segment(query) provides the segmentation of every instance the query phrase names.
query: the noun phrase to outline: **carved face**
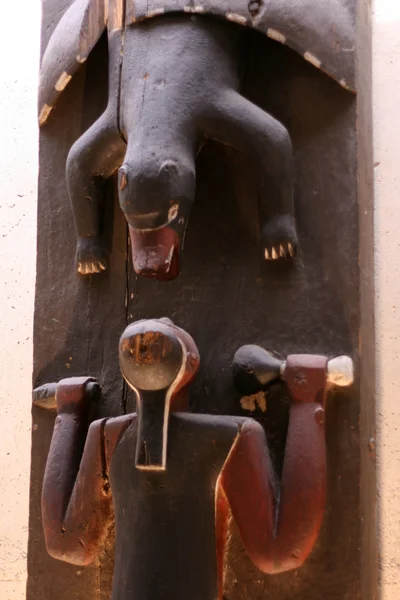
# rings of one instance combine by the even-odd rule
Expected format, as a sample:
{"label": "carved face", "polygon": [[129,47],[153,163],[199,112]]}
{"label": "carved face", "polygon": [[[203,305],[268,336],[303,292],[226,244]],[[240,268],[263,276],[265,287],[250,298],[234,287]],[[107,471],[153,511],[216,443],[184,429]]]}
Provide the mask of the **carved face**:
{"label": "carved face", "polygon": [[171,410],[187,410],[187,396],[184,392],[196,374],[199,364],[199,355],[193,340],[188,334],[176,326],[168,318],[158,320],[142,320],[129,325],[121,336],[119,351],[121,369],[125,379],[136,394],[139,420],[136,453],[136,467],[142,469],[155,469],[162,470],[166,468],[166,456],[169,414]]}
{"label": "carved face", "polygon": [[156,391],[168,389],[177,377],[183,361],[183,349],[178,337],[171,335],[171,327],[158,320],[150,321],[135,322],[127,327],[121,337],[119,354],[121,367],[124,377],[132,389],[143,391]]}
{"label": "carved face", "polygon": [[136,273],[161,280],[169,280],[174,278],[180,273],[180,260],[186,227],[195,191],[195,174],[193,169],[187,165],[184,159],[159,160],[153,157],[147,158],[142,155],[138,159],[126,161],[119,171],[119,197],[121,206],[128,222],[131,240],[133,265]]}

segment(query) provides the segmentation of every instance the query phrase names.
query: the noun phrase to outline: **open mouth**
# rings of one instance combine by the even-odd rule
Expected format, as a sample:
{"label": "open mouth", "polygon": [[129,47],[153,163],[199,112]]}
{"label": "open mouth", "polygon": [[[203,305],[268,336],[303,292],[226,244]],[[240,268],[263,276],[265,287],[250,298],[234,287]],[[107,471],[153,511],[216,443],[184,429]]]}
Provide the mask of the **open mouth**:
{"label": "open mouth", "polygon": [[180,272],[180,266],[179,253],[180,241],[177,232],[169,226],[165,226],[154,230],[143,230],[137,229],[129,225],[130,236],[132,249],[132,259],[134,271],[139,275],[163,281],[171,280],[177,277]]}

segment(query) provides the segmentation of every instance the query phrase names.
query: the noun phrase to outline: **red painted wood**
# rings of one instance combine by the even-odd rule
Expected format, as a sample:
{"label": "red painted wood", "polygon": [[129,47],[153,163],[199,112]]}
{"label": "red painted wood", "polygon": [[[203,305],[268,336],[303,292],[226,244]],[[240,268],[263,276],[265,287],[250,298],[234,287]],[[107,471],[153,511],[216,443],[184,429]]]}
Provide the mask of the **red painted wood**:
{"label": "red painted wood", "polygon": [[321,526],[325,504],[326,471],[325,452],[324,410],[321,405],[326,393],[326,361],[323,357],[301,356],[291,357],[288,361],[285,373],[292,398],[281,485],[276,483],[263,428],[256,422],[250,419],[242,426],[240,434],[230,454],[222,473],[221,482],[246,549],[256,566],[265,573],[277,573],[297,568],[304,562],[314,546]]}

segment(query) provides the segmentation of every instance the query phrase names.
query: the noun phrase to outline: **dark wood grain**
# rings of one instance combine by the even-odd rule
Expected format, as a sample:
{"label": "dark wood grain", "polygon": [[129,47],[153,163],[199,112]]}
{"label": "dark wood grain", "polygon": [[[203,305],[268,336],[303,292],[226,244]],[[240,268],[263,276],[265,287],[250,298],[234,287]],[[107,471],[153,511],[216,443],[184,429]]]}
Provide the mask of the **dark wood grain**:
{"label": "dark wood grain", "polygon": [[[290,132],[294,148],[297,176],[295,199],[301,258],[293,266],[261,264],[259,258],[254,174],[245,156],[211,142],[204,148],[198,160],[197,193],[187,233],[181,275],[177,280],[166,283],[145,280],[130,273],[129,320],[167,315],[194,337],[202,358],[200,374],[193,387],[192,400],[195,411],[219,414],[243,414],[231,381],[231,360],[240,344],[254,343],[273,350],[282,356],[294,352],[349,354],[358,362],[359,344],[359,249],[356,108],[355,99],[290,51],[260,37],[254,45],[252,66],[248,73],[245,95],[283,122]],[[360,401],[357,380],[352,392],[336,394],[327,405],[328,488],[327,509],[321,535],[314,551],[304,567],[294,572],[271,577],[260,574],[246,555],[237,533],[233,527],[225,576],[226,598],[230,600],[261,599],[299,600],[306,596],[311,599],[354,600],[360,597],[360,490],[358,482],[360,470],[359,421]],[[274,408],[271,393],[271,406],[261,418],[270,429],[277,459],[281,458],[285,432],[285,416]],[[277,423],[281,432],[272,431]]]}
{"label": "dark wood grain", "polygon": [[[133,397],[124,389],[117,364],[118,339],[128,320],[168,316],[195,338],[203,361],[192,394],[192,405],[196,413],[244,415],[231,381],[231,362],[235,352],[242,344],[260,344],[283,357],[290,353],[350,354],[357,364],[356,384],[351,391],[328,396],[327,420],[328,494],[322,533],[306,565],[295,572],[273,576],[261,575],[246,555],[236,529],[232,525],[225,575],[225,600],[371,600],[375,597],[374,467],[369,451],[374,432],[373,373],[372,203],[371,199],[370,74],[368,1],[359,0],[359,36],[360,40],[359,101],[292,51],[260,35],[255,38],[244,94],[287,126],[293,142],[297,178],[295,200],[301,257],[292,265],[262,264],[260,260],[255,175],[246,156],[213,142],[206,145],[197,160],[197,192],[187,232],[181,274],[175,281],[163,282],[138,278],[126,261],[126,226],[119,208],[113,205],[113,182],[109,183],[106,221],[112,250],[109,271],[95,278],[79,279],[73,266],[75,238],[65,183],[65,159],[71,145],[104,108],[106,97],[105,38],[67,88],[41,134],[38,229],[38,268],[35,323],[34,384],[38,385],[70,375],[93,375],[99,379],[105,396],[96,416],[109,416],[133,410]],[[99,564],[79,569],[51,559],[45,551],[40,516],[40,491],[54,417],[34,407],[33,424],[28,599],[86,600],[109,599],[114,549],[112,537]],[[278,472],[281,466],[287,423],[287,408],[281,384],[274,384],[267,395],[267,411],[254,414],[265,427]],[[44,1],[43,40],[44,45],[68,3]],[[355,0],[346,0],[346,5],[355,15]],[[361,135],[357,137],[357,109],[360,116]],[[360,378],[360,331],[362,341]]]}
{"label": "dark wood grain", "polygon": [[[113,181],[109,182],[105,207],[106,234],[111,250],[109,272],[96,278],[83,279],[77,275],[74,267],[75,235],[65,180],[65,161],[71,145],[101,113],[107,98],[107,54],[106,39],[102,39],[85,66],[72,80],[40,134],[40,169],[39,184],[37,270],[34,334],[34,386],[74,375],[92,374],[100,380],[103,390],[103,397],[98,409],[98,415],[114,415],[122,413],[123,397],[123,384],[119,374],[118,357],[118,340],[126,320],[126,253],[127,237],[126,224],[113,200]],[[84,568],[74,567],[49,557],[45,549],[41,519],[40,502],[43,474],[54,422],[54,414],[33,407],[33,419],[28,566],[27,599],[56,598],[60,600],[93,600],[109,598],[113,557],[113,543],[99,562]],[[42,43],[45,48],[50,34],[69,3],[45,1],[43,7]],[[95,66],[99,64],[105,66],[99,72]]]}

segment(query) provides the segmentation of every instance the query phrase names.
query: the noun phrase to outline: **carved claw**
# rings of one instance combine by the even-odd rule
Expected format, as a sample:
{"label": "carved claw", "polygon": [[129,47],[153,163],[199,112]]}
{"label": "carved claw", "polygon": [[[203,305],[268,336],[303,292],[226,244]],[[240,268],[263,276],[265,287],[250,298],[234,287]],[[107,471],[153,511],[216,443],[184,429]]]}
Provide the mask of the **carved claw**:
{"label": "carved claw", "polygon": [[107,269],[107,262],[104,260],[97,260],[99,261],[85,262],[78,262],[78,266],[77,269],[79,274],[84,275],[100,273]]}
{"label": "carved claw", "polygon": [[266,260],[274,260],[295,258],[297,251],[297,236],[295,224],[293,217],[289,215],[278,215],[269,219],[264,225],[262,229],[262,235],[264,250],[264,256]]}
{"label": "carved claw", "polygon": [[99,236],[94,236],[92,237],[80,238],[77,244],[76,259],[78,273],[82,275],[89,275],[101,273],[107,269],[108,264],[107,253]]}
{"label": "carved claw", "polygon": [[287,242],[283,242],[269,248],[264,248],[264,254],[265,260],[272,260],[287,259],[294,258],[297,254],[297,247],[293,243]]}

